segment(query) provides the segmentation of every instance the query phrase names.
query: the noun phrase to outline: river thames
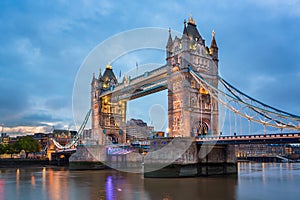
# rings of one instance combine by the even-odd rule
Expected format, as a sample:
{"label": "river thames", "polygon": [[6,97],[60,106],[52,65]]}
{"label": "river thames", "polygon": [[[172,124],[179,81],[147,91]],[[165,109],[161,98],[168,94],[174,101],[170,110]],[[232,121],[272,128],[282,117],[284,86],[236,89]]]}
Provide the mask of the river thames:
{"label": "river thames", "polygon": [[196,199],[236,199],[240,200],[255,199],[300,199],[300,163],[239,163],[238,170],[238,176],[222,176],[210,177],[158,179],[159,178],[145,178],[140,174],[136,174],[120,172],[113,170],[106,170],[70,171],[66,168],[51,167],[4,168],[0,168],[0,200],[13,199],[27,200],[36,199],[62,200],[65,199],[103,199],[112,200],[116,199],[137,200],[141,199],[152,200],[164,199],[162,200],[181,199],[187,200]]}

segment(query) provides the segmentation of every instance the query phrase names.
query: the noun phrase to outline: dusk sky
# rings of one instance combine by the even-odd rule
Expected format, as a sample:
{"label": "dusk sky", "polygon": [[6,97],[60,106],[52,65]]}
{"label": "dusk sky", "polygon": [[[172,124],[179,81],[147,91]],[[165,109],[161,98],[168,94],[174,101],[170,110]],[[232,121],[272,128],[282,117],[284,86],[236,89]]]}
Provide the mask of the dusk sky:
{"label": "dusk sky", "polygon": [[[165,0],[161,1],[110,1],[100,0],[90,1],[84,0],[75,2],[62,0],[44,1],[38,1],[28,0],[12,1],[2,0],[0,4],[0,69],[0,123],[4,123],[6,133],[31,133],[45,131],[50,131],[52,126],[59,128],[74,127],[72,108],[72,95],[74,82],[79,69],[89,52],[102,42],[114,35],[133,29],[147,27],[156,27],[175,30],[182,32],[184,19],[188,19],[191,12],[197,24],[197,28],[209,46],[213,29],[216,33],[216,38],[219,49],[219,70],[222,77],[236,87],[247,94],[267,104],[294,114],[300,115],[300,1],[296,0],[248,0],[238,1],[234,0],[186,1]],[[149,55],[140,53],[127,63],[116,62],[113,67],[116,74],[124,68],[128,69],[137,62],[141,65],[147,64]],[[161,51],[161,56],[157,56],[163,64],[165,52]],[[104,65],[99,61],[99,68],[106,69]],[[90,102],[90,96],[86,96],[87,101]],[[95,71],[97,76],[100,71]]]}

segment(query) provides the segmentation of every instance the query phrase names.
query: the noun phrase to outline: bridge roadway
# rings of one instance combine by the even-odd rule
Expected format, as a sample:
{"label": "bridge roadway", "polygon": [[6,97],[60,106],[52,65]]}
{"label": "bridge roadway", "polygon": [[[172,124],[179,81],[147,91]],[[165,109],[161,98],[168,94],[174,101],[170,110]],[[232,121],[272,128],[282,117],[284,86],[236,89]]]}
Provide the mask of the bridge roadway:
{"label": "bridge roadway", "polygon": [[275,134],[255,135],[246,135],[226,136],[212,136],[200,137],[196,139],[197,143],[202,144],[227,144],[231,145],[236,144],[252,144],[257,143],[255,144],[276,143],[300,143],[300,133],[281,133],[279,134]]}
{"label": "bridge roadway", "polygon": [[146,95],[157,92],[167,89],[167,66],[165,65],[161,67],[154,70],[146,72],[141,75],[131,79],[129,76],[128,79],[117,85],[111,90],[103,92],[100,96],[101,97],[112,94],[112,101],[115,102],[121,100],[130,100],[134,99],[139,98]]}

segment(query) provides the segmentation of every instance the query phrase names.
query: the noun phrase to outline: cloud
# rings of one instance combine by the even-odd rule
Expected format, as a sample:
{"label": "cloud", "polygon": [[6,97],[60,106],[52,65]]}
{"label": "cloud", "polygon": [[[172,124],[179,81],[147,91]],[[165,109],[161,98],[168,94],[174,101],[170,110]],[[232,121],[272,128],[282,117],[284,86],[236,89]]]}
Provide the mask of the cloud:
{"label": "cloud", "polygon": [[13,47],[13,48],[17,54],[24,59],[23,65],[25,64],[31,65],[35,63],[37,59],[39,59],[40,55],[40,48],[36,47],[35,48],[29,38],[22,38],[15,40]]}
{"label": "cloud", "polygon": [[284,0],[286,1],[278,0],[266,0],[262,1],[258,0],[248,0],[247,2],[250,4],[260,7],[269,11],[268,14],[270,14],[273,16],[278,16],[283,14],[288,16],[299,17],[300,15],[300,1],[298,0]]}
{"label": "cloud", "polygon": [[6,127],[4,128],[4,132],[8,134],[9,136],[14,137],[24,135],[24,134],[29,135],[33,135],[35,133],[46,133],[50,131],[51,129],[49,127],[43,126],[15,126],[13,127]]}
{"label": "cloud", "polygon": [[0,78],[1,83],[0,86],[0,92],[1,96],[0,101],[0,120],[4,121],[13,119],[14,117],[19,116],[20,113],[26,110],[26,109],[29,105],[29,95],[26,90],[21,83],[16,80],[15,81],[7,78]]}

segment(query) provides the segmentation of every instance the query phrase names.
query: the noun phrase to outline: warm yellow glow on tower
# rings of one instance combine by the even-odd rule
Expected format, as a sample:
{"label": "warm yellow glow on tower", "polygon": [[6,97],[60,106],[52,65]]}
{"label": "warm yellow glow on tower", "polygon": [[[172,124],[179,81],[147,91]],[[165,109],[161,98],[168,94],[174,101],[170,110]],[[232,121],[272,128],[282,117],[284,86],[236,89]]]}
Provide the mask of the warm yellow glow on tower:
{"label": "warm yellow glow on tower", "polygon": [[112,67],[109,62],[106,67],[108,69],[112,69]]}
{"label": "warm yellow glow on tower", "polygon": [[192,17],[192,13],[191,13],[189,18],[188,23],[195,25],[196,25],[196,23],[194,19]]}
{"label": "warm yellow glow on tower", "polygon": [[207,92],[204,88],[200,87],[199,92],[202,94],[209,94],[208,91]]}

